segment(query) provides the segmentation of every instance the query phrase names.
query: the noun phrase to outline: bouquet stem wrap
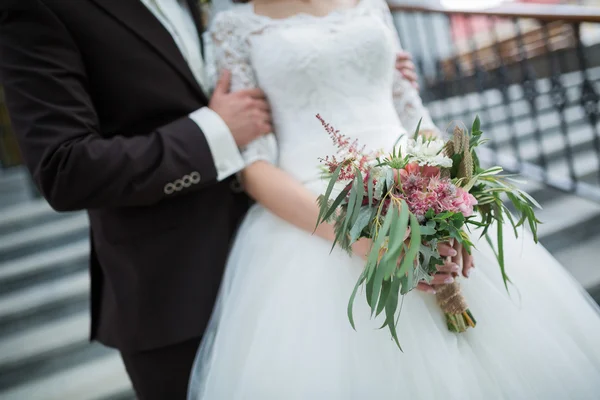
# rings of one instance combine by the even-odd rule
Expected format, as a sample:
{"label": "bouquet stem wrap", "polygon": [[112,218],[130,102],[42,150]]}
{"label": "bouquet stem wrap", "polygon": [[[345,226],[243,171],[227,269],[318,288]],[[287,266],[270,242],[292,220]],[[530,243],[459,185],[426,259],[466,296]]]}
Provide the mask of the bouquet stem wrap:
{"label": "bouquet stem wrap", "polygon": [[438,304],[444,313],[446,318],[447,324],[450,331],[459,333],[464,332],[470,327],[475,327],[476,321],[469,309],[465,299],[461,292],[460,286],[458,282],[455,282],[451,284],[437,285],[433,286],[436,291],[436,299]]}

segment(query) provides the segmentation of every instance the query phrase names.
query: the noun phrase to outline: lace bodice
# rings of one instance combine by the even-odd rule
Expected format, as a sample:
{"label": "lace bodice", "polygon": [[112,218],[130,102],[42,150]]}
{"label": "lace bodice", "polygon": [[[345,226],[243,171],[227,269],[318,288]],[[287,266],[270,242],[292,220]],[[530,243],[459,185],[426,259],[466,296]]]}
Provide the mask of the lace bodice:
{"label": "lace bodice", "polygon": [[387,5],[384,0],[362,0],[352,9],[333,12],[322,18],[302,13],[286,19],[274,19],[256,14],[251,3],[217,15],[210,30],[217,70],[229,69],[232,73],[232,91],[258,86],[265,92],[271,105],[275,134],[260,139],[252,143],[242,152],[247,162],[263,159],[273,162],[302,181],[312,180],[318,176],[318,158],[335,153],[335,148],[314,115],[321,114],[325,120],[341,131],[373,149],[390,148],[400,135],[415,129],[420,118],[423,118],[422,128],[436,129],[416,90],[395,69],[395,55],[401,46]]}

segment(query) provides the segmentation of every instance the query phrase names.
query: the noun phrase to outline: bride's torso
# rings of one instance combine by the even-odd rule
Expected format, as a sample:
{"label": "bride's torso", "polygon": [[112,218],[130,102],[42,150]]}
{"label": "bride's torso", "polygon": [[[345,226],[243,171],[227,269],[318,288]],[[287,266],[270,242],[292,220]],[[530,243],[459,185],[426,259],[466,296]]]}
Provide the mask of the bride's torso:
{"label": "bride's torso", "polygon": [[236,11],[242,14],[248,30],[246,36],[250,62],[258,85],[266,94],[272,109],[273,124],[279,147],[279,166],[304,181],[317,177],[318,158],[335,153],[335,147],[315,116],[319,114],[340,131],[372,149],[389,148],[403,131],[393,103],[392,92],[395,53],[392,32],[386,27],[377,11],[368,3],[372,0],[362,0],[355,8],[319,17],[303,14],[284,19],[271,19],[254,13],[252,4],[248,4]]}

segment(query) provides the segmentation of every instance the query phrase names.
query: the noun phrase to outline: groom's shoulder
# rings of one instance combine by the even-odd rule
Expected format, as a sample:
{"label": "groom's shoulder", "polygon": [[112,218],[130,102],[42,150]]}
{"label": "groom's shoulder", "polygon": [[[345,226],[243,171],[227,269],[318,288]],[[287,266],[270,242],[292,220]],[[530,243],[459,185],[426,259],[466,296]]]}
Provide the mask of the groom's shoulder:
{"label": "groom's shoulder", "polygon": [[0,12],[7,11],[24,11],[34,9],[40,6],[39,0],[0,0]]}

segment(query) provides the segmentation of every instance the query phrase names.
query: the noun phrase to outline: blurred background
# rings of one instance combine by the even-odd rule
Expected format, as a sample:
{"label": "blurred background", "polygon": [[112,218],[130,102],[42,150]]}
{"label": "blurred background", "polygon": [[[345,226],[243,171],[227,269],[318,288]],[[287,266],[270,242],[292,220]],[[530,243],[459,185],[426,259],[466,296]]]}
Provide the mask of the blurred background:
{"label": "blurred background", "polygon": [[[403,45],[413,55],[420,74],[422,95],[439,126],[443,127],[453,120],[461,120],[469,124],[475,114],[479,114],[485,134],[492,140],[485,150],[485,158],[525,177],[528,182],[525,187],[545,208],[538,214],[544,223],[540,228],[541,241],[592,295],[596,301],[600,301],[600,40],[600,0],[563,1],[429,0],[395,0],[390,3]],[[87,219],[84,213],[56,213],[39,197],[23,167],[0,87],[0,399],[74,399],[134,399],[118,353],[88,342],[88,234]]]}

